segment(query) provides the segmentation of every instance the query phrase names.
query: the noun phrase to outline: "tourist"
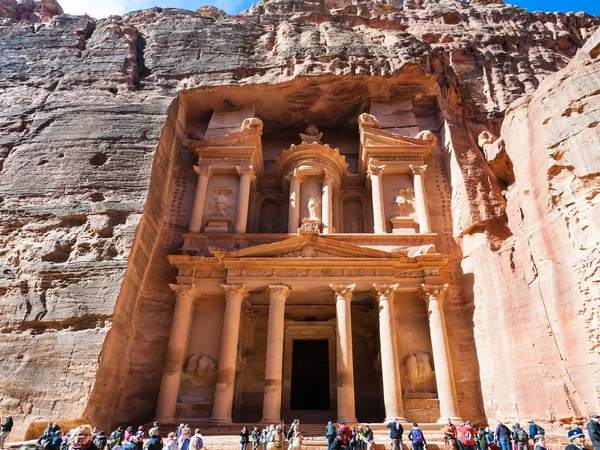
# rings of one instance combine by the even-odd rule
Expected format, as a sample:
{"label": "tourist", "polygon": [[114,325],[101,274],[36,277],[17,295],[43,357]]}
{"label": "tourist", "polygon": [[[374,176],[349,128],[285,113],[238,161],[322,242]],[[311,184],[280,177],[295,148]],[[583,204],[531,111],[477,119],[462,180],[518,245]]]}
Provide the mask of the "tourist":
{"label": "tourist", "polygon": [[510,429],[506,425],[501,422],[499,422],[496,428],[495,437],[496,441],[501,448],[501,450],[510,450],[510,440],[511,434]]}
{"label": "tourist", "polygon": [[163,444],[162,438],[160,437],[157,426],[150,429],[149,434],[149,440],[147,444],[147,449],[150,450],[162,450]]}
{"label": "tourist", "polygon": [[591,442],[593,446],[594,450],[600,450],[600,430],[599,415],[595,414],[591,416],[590,420],[587,425],[587,429]]}
{"label": "tourist", "polygon": [[261,441],[261,432],[258,425],[254,425],[254,427],[251,435],[252,441],[252,450],[258,450],[258,447]]}
{"label": "tourist", "polygon": [[143,441],[145,432],[144,431],[144,427],[139,425],[138,430],[135,434],[139,441],[141,438]]}
{"label": "tourist", "polygon": [[175,437],[177,440],[181,436],[182,432],[185,427],[185,426],[182,422],[176,430],[175,433]]}
{"label": "tourist", "polygon": [[240,442],[241,446],[241,450],[246,450],[247,445],[249,441],[249,432],[247,428],[247,426],[243,426],[243,427],[240,433],[240,438],[241,436]]}
{"label": "tourist", "polygon": [[104,431],[98,431],[96,434],[92,439],[94,443],[99,450],[103,450],[106,448],[107,444],[107,439]]}
{"label": "tourist", "polygon": [[371,450],[372,447],[374,443],[374,435],[369,425],[365,425],[365,433],[364,440],[366,443],[367,449],[365,450]]}
{"label": "tourist", "polygon": [[413,428],[409,431],[408,435],[408,439],[411,441],[413,450],[423,450],[426,445],[426,441],[423,433],[421,429],[419,428],[417,423],[413,423]]}
{"label": "tourist", "polygon": [[138,440],[136,436],[134,435],[130,435],[129,440],[122,445],[121,450],[139,450],[138,447]]}
{"label": "tourist", "polygon": [[295,418],[291,425],[286,437],[288,441],[288,450],[289,450],[293,447],[294,439],[295,434],[298,433],[299,420]]}
{"label": "tourist", "polygon": [[356,450],[357,444],[356,445],[357,437],[357,433],[356,429],[353,425],[350,429],[350,436],[348,442],[348,446],[349,450]]}
{"label": "tourist", "polygon": [[565,448],[565,450],[583,450],[585,442],[585,436],[581,430],[575,429],[568,432],[568,438],[570,442]]}
{"label": "tourist", "polygon": [[517,444],[517,440],[515,438],[516,425],[513,425],[511,428],[511,449],[513,450],[517,450],[518,446]]}
{"label": "tourist", "polygon": [[447,422],[442,429],[444,436],[445,450],[456,450],[459,448],[456,437],[457,435],[457,431],[456,427],[452,423],[450,418]]}
{"label": "tourist", "polygon": [[386,427],[390,429],[391,450],[402,450],[402,443],[403,427],[398,418],[395,418],[394,421],[387,423]]}
{"label": "tourist", "polygon": [[476,443],[479,449],[482,450],[488,450],[488,448],[487,435],[485,430],[483,427],[479,427],[479,429],[477,433],[477,439]]}
{"label": "tourist", "polygon": [[357,432],[357,443],[356,441],[357,446],[357,450],[365,450],[365,433],[362,427],[363,426],[359,426]]}
{"label": "tourist", "polygon": [[70,437],[69,441],[68,450],[98,450],[94,443],[93,443],[91,439],[92,433],[92,429],[90,425],[82,425],[73,430]]}
{"label": "tourist", "polygon": [[126,444],[134,434],[132,426],[128,426],[124,433],[122,444]]}
{"label": "tourist", "polygon": [[458,440],[457,442],[461,450],[474,450],[475,438],[475,430],[472,426],[472,424],[470,421],[466,421],[465,423],[458,427],[457,432],[458,436]]}
{"label": "tourist", "polygon": [[124,436],[124,430],[122,426],[119,426],[116,430],[112,432],[109,438],[108,442],[108,446],[110,450],[113,450],[116,446],[120,447],[122,445]]}
{"label": "tourist", "polygon": [[64,433],[60,430],[58,430],[53,436],[50,441],[45,448],[48,450],[59,450],[63,442],[63,437]]}
{"label": "tourist", "polygon": [[169,432],[167,438],[163,445],[163,450],[177,450],[177,439],[175,433],[176,432]]}
{"label": "tourist", "polygon": [[266,450],[267,449],[268,437],[269,429],[267,425],[266,424],[261,433],[261,437],[260,438],[262,446],[262,450]]}
{"label": "tourist", "polygon": [[528,420],[529,428],[529,437],[535,441],[535,436],[539,435],[544,436],[545,434],[545,429],[534,423],[533,419],[529,418]]}
{"label": "tourist", "polygon": [[275,447],[273,448],[280,449],[283,447],[283,432],[282,427],[281,425],[277,425],[273,436]]}
{"label": "tourist", "polygon": [[513,441],[517,443],[517,450],[528,450],[528,446],[529,436],[522,427],[521,429],[519,422],[514,427],[513,436],[512,434]]}
{"label": "tourist", "polygon": [[499,450],[498,446],[495,442],[494,432],[488,427],[486,427],[485,430],[487,446],[489,450]]}
{"label": "tourist", "polygon": [[188,450],[189,447],[191,430],[187,427],[185,427],[182,431],[181,435],[178,440],[178,446],[180,450]]}
{"label": "tourist", "polygon": [[11,416],[8,416],[5,421],[5,422],[0,425],[0,448],[4,448],[4,442],[12,430],[13,424],[13,420]]}
{"label": "tourist", "polygon": [[351,434],[350,428],[344,423],[340,422],[338,429],[338,437],[343,445],[346,446],[350,440]]}
{"label": "tourist", "polygon": [[547,450],[545,436],[543,435],[536,435],[534,438],[535,443],[534,450]]}
{"label": "tourist", "polygon": [[326,436],[328,444],[328,449],[326,450],[331,450],[333,444],[336,437],[335,427],[333,423],[329,420],[326,426]]}

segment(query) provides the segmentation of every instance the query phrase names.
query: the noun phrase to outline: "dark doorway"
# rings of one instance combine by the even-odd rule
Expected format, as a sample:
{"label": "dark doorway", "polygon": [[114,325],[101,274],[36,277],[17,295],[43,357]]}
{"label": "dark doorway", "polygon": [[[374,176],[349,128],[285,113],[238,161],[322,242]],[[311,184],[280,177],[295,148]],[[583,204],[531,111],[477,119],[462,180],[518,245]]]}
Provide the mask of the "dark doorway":
{"label": "dark doorway", "polygon": [[328,340],[324,340],[294,340],[292,351],[292,368],[290,410],[330,410],[329,371],[329,357]]}

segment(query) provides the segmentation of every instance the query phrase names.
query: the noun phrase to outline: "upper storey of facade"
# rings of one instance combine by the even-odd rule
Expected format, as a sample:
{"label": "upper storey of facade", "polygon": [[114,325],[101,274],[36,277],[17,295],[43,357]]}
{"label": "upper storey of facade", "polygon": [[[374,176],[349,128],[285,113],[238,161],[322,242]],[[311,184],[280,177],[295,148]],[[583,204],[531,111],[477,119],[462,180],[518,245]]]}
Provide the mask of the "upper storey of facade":
{"label": "upper storey of facade", "polygon": [[399,243],[431,244],[435,238],[430,221],[427,198],[431,193],[427,191],[425,181],[427,162],[436,144],[436,137],[432,132],[417,128],[414,115],[406,105],[410,100],[372,105],[370,113],[364,112],[355,117],[353,126],[343,128],[327,127],[320,132],[319,123],[293,129],[268,130],[251,104],[229,111],[213,111],[204,130],[188,133],[187,144],[196,163],[194,169],[198,179],[186,245],[188,250],[199,244],[198,235],[212,237],[211,241],[228,240],[227,235],[252,235],[254,240],[271,242],[299,233],[343,236],[371,240],[372,247],[381,248],[376,242],[389,242],[391,247],[384,250],[397,249]]}

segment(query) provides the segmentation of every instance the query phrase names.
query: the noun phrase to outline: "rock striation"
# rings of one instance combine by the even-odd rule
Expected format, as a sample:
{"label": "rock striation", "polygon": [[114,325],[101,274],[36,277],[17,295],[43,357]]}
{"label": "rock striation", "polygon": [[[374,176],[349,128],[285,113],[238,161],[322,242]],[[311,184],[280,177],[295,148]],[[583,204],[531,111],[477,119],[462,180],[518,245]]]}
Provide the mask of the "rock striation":
{"label": "rock striation", "polygon": [[165,256],[179,251],[189,220],[195,182],[192,158],[177,124],[183,110],[179,99],[201,97],[209,110],[253,99],[258,104],[278,90],[285,93],[286,107],[272,103],[259,112],[267,125],[276,125],[284,110],[299,124],[309,115],[332,127],[346,123],[368,108],[368,98],[411,95],[418,124],[435,132],[439,143],[430,163],[439,166],[440,203],[449,202],[433,223],[439,251],[451,256],[452,292],[445,307],[455,366],[458,393],[464,418],[532,418],[548,422],[567,422],[600,409],[598,293],[598,160],[600,19],[583,13],[534,13],[499,2],[441,0],[367,1],[261,1],[242,14],[231,17],[207,6],[196,12],[155,8],[103,20],[65,15],[54,0],[18,3],[13,0],[0,0],[0,235],[2,254],[0,280],[0,416],[10,412],[17,420],[12,439],[36,435],[47,419],[92,421],[107,428],[117,423],[152,420],[162,373],[174,297],[168,286],[175,276]]}

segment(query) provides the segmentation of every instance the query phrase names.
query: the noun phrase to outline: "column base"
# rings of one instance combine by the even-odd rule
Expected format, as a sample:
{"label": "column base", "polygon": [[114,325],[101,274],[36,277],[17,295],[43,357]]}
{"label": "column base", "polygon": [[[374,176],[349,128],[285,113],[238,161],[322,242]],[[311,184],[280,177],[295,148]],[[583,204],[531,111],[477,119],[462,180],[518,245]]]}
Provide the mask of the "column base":
{"label": "column base", "polygon": [[228,425],[233,424],[233,421],[231,419],[225,418],[211,418],[210,421],[211,424],[220,425]]}
{"label": "column base", "polygon": [[337,423],[353,424],[358,422],[356,418],[338,418],[337,421]]}
{"label": "column base", "polygon": [[461,423],[464,421],[463,420],[461,417],[453,416],[448,417],[446,416],[444,417],[439,417],[441,418],[437,420],[437,423],[442,424],[446,424],[449,418],[453,423]]}

